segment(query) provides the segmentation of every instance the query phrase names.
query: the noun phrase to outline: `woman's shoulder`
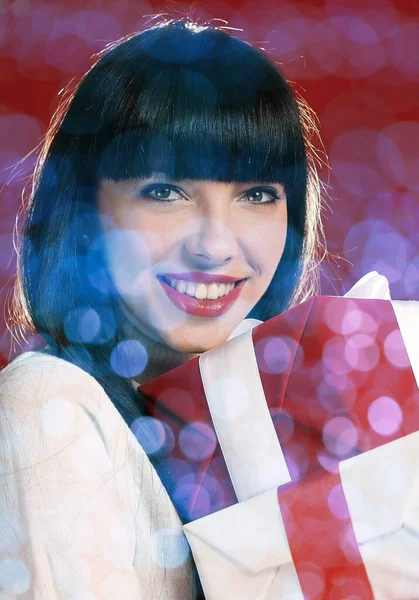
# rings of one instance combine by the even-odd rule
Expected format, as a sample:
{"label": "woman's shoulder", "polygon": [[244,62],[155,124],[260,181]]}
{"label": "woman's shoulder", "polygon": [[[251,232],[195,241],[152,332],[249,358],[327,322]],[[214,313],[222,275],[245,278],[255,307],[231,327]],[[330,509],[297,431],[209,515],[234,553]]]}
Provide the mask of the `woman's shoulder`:
{"label": "woman's shoulder", "polygon": [[31,388],[40,384],[48,386],[59,383],[62,385],[82,385],[91,389],[95,389],[99,392],[103,390],[99,383],[87,372],[75,364],[57,356],[43,351],[27,351],[17,356],[6,366],[0,370],[0,389],[4,386],[12,387],[25,385],[29,383]]}
{"label": "woman's shoulder", "polygon": [[76,365],[58,357],[39,351],[30,351],[19,355],[0,371],[0,429],[3,436],[15,445],[27,447],[31,460],[42,460],[53,456],[55,452],[61,452],[64,447],[88,432],[100,443],[110,450],[121,431],[128,429],[120,414],[99,383],[88,373]]}
{"label": "woman's shoulder", "polygon": [[111,402],[99,382],[90,374],[75,364],[54,355],[39,351],[28,351],[17,356],[6,366],[0,372],[0,397],[2,405],[11,403],[15,409],[20,405],[28,402],[33,406],[37,404],[43,404],[46,399],[57,398],[67,398],[75,404],[82,404],[94,411],[105,408]]}
{"label": "woman's shoulder", "polygon": [[[181,523],[151,463],[102,387],[91,375],[75,365],[57,357],[39,352],[28,352],[16,357],[0,373],[0,522],[6,523],[0,546],[0,562],[7,561],[13,575],[10,581],[30,589],[30,598],[67,598],[95,592],[96,598],[115,598],[119,592],[129,600],[140,597],[143,590],[155,585],[159,595],[166,585],[172,598],[191,598],[191,566],[186,542],[181,537]],[[180,565],[167,580],[165,571],[155,559],[155,544],[166,544],[170,552],[162,551],[164,560],[177,560]],[[165,531],[169,537],[163,542],[160,537]],[[175,536],[179,546],[173,547]]]}

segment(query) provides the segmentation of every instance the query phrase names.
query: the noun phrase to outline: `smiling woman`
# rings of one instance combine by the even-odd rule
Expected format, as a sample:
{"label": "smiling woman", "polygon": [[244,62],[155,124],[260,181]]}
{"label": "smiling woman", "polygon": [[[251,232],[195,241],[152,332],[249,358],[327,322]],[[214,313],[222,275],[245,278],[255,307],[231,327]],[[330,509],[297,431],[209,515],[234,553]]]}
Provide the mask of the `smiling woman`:
{"label": "smiling woman", "polygon": [[[169,184],[155,177],[132,184],[124,180],[118,182],[103,180],[99,188],[98,203],[100,213],[121,230],[130,230],[147,243],[147,264],[140,270],[138,266],[144,258],[142,246],[138,246],[139,257],[121,266],[119,250],[115,255],[113,242],[106,245],[106,251],[113,280],[137,321],[142,334],[141,341],[154,340],[175,350],[193,355],[214,347],[222,343],[258,302],[271,282],[284,250],[287,232],[287,206],[285,189],[282,184],[266,186],[261,185],[185,180]],[[143,372],[138,381],[145,381]],[[131,281],[131,291],[125,284]]]}
{"label": "smiling woman", "polygon": [[186,600],[195,597],[193,564],[174,505],[175,485],[161,449],[174,441],[172,432],[150,417],[136,386],[226,341],[248,319],[268,320],[316,291],[320,244],[320,196],[310,135],[316,134],[313,114],[264,52],[216,27],[202,26],[188,19],[168,20],[108,45],[73,90],[66,93],[43,142],[18,243],[18,270],[11,319],[24,335],[36,332],[46,344],[41,350],[21,354],[2,372],[0,380],[1,415],[0,464],[6,464],[2,486],[7,532],[2,560],[3,586],[11,595],[29,592],[29,598],[136,599],[146,597]]}

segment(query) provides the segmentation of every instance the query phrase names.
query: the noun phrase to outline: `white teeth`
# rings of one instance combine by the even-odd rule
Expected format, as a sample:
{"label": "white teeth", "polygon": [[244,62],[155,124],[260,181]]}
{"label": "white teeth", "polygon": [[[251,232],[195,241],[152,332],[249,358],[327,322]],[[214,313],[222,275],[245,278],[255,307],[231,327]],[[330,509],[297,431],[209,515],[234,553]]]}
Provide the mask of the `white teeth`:
{"label": "white teeth", "polygon": [[191,282],[187,282],[186,285],[186,294],[195,297],[196,285]]}
{"label": "white teeth", "polygon": [[185,293],[186,289],[186,282],[181,280],[176,282],[176,287],[177,291],[182,292],[180,293]]}
{"label": "white teeth", "polygon": [[[198,283],[196,286],[195,297],[198,299],[206,299],[207,297],[207,292],[208,294],[208,298],[212,298],[209,294],[209,287],[207,291],[207,287],[202,283]],[[217,297],[218,295],[218,287],[217,289]]]}
{"label": "white teeth", "polygon": [[168,278],[170,286],[174,288],[181,293],[184,293],[192,297],[199,299],[216,299],[224,296],[231,292],[235,288],[235,283],[226,284],[222,283],[220,284],[214,283],[208,284],[187,282],[170,278]]}

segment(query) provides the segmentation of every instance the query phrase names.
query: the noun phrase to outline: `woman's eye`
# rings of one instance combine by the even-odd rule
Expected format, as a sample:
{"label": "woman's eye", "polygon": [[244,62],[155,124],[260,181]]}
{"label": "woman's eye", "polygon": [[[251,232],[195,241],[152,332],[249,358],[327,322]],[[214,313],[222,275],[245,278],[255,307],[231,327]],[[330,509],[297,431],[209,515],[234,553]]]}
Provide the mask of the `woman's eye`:
{"label": "woman's eye", "polygon": [[[146,187],[140,191],[139,195],[150,200],[154,202],[158,202],[167,203],[172,202],[176,200],[181,196],[180,191],[173,187],[165,184],[157,185],[154,184]],[[172,194],[176,196],[170,195]]]}
{"label": "woman's eye", "polygon": [[[180,189],[168,184],[150,184],[139,191],[139,196],[148,200],[154,203],[169,204],[174,203],[183,198],[185,198]],[[247,191],[243,196],[250,204],[267,206],[275,204],[281,200],[281,198],[276,189],[268,187],[256,188]]]}
{"label": "woman's eye", "polygon": [[275,189],[271,188],[259,188],[247,191],[245,195],[250,202],[254,204],[269,205],[276,204],[281,198]]}

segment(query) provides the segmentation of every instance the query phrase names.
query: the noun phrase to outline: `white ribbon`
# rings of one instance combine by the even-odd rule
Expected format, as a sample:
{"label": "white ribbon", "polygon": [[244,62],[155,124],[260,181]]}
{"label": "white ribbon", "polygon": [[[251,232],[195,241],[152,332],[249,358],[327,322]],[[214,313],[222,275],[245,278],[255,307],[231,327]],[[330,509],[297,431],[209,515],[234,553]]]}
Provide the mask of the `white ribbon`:
{"label": "white ribbon", "polygon": [[[232,333],[227,342],[199,356],[199,366],[206,398],[218,439],[239,502],[275,488],[291,480],[283,453],[268,408],[257,364],[252,338],[252,329],[262,322],[256,319],[244,319]],[[391,301],[405,347],[419,388],[419,302],[391,301],[388,280],[375,271],[364,275],[344,296],[349,298],[385,299]]]}
{"label": "white ribbon", "polygon": [[200,355],[199,366],[208,405],[216,432],[237,498],[242,501],[272,489],[291,480],[281,447],[269,412],[258,369],[251,329],[217,347]]}

